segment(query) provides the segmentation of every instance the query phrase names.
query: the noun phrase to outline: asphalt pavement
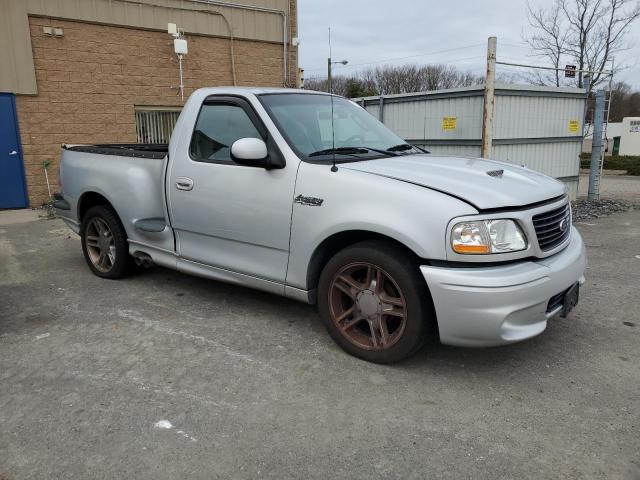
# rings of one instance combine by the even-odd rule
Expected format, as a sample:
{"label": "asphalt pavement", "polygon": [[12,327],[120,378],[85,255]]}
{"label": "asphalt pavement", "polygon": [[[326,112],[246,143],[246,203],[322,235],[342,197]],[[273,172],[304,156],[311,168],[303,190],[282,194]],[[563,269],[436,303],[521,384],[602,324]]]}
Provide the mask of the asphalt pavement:
{"label": "asphalt pavement", "polygon": [[370,479],[374,478],[531,479],[585,478],[640,479],[640,210],[578,224],[588,246],[589,268],[579,304],[568,319],[554,319],[541,336],[521,344],[491,349],[448,348],[433,342],[413,359],[393,366],[372,365],[344,354],[325,332],[313,307],[264,293],[155,268],[118,282],[93,277],[83,260],[79,240],[57,219],[0,224],[0,480],[59,478],[69,479],[136,478],[146,479],[317,478]]}

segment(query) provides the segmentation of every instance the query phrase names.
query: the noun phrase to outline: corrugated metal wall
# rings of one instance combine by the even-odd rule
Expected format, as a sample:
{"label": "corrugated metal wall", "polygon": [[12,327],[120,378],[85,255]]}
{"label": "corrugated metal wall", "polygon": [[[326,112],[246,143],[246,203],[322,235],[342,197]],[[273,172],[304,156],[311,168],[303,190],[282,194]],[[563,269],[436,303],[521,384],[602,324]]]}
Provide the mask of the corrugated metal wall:
{"label": "corrugated metal wall", "polygon": [[[572,196],[577,195],[577,183],[579,172],[579,158],[582,142],[582,124],[585,102],[585,91],[578,89],[505,85],[497,85],[496,90],[492,158],[525,166],[562,180],[569,185]],[[475,86],[456,89],[411,94],[383,96],[382,115],[380,115],[380,97],[369,97],[355,100],[407,141],[425,147],[434,154],[447,155],[479,156],[481,152],[482,120],[484,86]],[[445,124],[445,118],[455,118],[455,128]]]}
{"label": "corrugated metal wall", "polygon": [[[540,90],[530,92],[538,94],[533,96],[524,91],[522,96],[496,94],[494,125],[494,139],[503,139],[565,137],[569,136],[582,139],[582,118],[584,114],[584,98],[580,93],[565,97],[540,95]],[[569,120],[578,120],[580,125],[577,133],[571,133],[568,126]]]}
{"label": "corrugated metal wall", "polygon": [[493,146],[493,159],[521,165],[557,178],[577,177],[579,172],[579,157],[581,149],[581,142],[553,142],[549,143],[516,144],[498,145]]}
{"label": "corrugated metal wall", "polygon": [[[481,97],[436,98],[427,100],[420,100],[409,102],[396,102],[385,98],[384,109],[384,122],[403,138],[412,139],[472,139],[481,137],[482,113],[483,106]],[[457,117],[457,129],[453,131],[443,131],[441,127],[442,117]],[[377,104],[375,110],[370,112],[377,116],[379,111]],[[369,105],[366,110],[370,110]]]}

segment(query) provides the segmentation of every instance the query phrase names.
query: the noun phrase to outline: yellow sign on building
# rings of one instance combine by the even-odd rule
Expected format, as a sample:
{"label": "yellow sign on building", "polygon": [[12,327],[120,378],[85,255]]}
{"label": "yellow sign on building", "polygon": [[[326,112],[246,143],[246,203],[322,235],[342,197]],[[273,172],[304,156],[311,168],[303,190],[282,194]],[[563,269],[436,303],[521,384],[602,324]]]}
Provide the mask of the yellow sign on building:
{"label": "yellow sign on building", "polygon": [[457,117],[442,117],[442,130],[445,131],[452,131],[456,130],[457,126]]}
{"label": "yellow sign on building", "polygon": [[570,119],[568,123],[568,129],[570,133],[578,133],[580,124],[579,120],[574,119]]}

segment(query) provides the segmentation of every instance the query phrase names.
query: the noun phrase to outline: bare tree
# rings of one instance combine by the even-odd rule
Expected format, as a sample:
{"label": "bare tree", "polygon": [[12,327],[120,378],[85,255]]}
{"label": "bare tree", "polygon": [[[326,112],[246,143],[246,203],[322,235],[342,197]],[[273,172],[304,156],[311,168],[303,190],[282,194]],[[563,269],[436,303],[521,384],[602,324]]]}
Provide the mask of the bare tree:
{"label": "bare tree", "polygon": [[620,122],[625,117],[631,117],[640,116],[640,92],[636,91],[634,92],[629,85],[624,82],[615,82],[612,87],[612,94],[610,110],[610,122]]}
{"label": "bare tree", "polygon": [[[568,30],[564,28],[561,14],[563,13],[561,2],[556,2],[550,9],[546,9],[539,7],[533,7],[529,1],[527,1],[527,16],[529,23],[533,30],[532,34],[526,38],[527,43],[535,51],[537,56],[543,57],[549,60],[549,63],[558,69],[563,55],[567,48],[567,38],[569,34]],[[544,85],[549,83],[550,76],[552,78],[556,86],[560,86],[560,71],[558,70],[551,74],[547,71],[543,73],[537,69],[530,80],[531,83]]]}
{"label": "bare tree", "polygon": [[[304,84],[304,89],[309,90],[325,92],[329,90],[327,78],[314,77],[310,77],[305,79]],[[333,93],[340,95],[343,95],[343,82],[341,81],[343,77],[339,76],[333,76],[332,81],[332,85]]]}
{"label": "bare tree", "polygon": [[632,0],[609,0],[609,4],[601,11],[603,15],[602,21],[596,22],[593,34],[592,41],[586,43],[585,54],[586,64],[599,73],[594,75],[593,83],[597,84],[602,78],[602,72],[614,53],[627,48],[624,38],[631,24],[640,17],[640,3]]}
{"label": "bare tree", "polygon": [[[532,31],[525,39],[536,53],[547,58],[554,67],[559,68],[562,57],[568,57],[575,61],[579,70],[591,70],[595,71],[591,83],[591,88],[605,80],[606,74],[602,72],[615,54],[626,49],[625,38],[632,23],[640,17],[640,2],[636,0],[555,0],[550,8],[536,8],[529,5],[528,16]],[[579,71],[577,75],[577,87],[584,88],[584,73]],[[555,84],[560,85],[560,75],[555,75]],[[539,75],[539,80],[543,79],[544,75]]]}
{"label": "bare tree", "polygon": [[416,65],[387,66],[366,70],[361,74],[374,89],[381,94],[407,93],[424,91],[428,91],[466,86],[481,83],[481,79],[469,72],[462,72],[452,66],[437,64],[420,66]]}
{"label": "bare tree", "polygon": [[[409,65],[391,66],[389,65],[366,69],[350,77],[340,76],[334,76],[332,80],[333,92],[342,95],[352,97],[374,95],[382,95],[417,92],[469,86],[482,83],[483,79],[470,72],[460,71],[453,66],[436,64],[432,65]],[[327,91],[327,79],[307,79],[305,83],[305,88],[315,90]]]}

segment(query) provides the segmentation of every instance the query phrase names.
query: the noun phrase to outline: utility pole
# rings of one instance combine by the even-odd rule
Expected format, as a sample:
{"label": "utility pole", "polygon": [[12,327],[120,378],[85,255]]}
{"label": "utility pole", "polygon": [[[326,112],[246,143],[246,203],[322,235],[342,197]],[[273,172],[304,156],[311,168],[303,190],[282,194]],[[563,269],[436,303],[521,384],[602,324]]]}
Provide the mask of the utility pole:
{"label": "utility pole", "polygon": [[332,57],[329,57],[327,61],[328,85],[328,91],[329,93],[333,93],[332,84],[332,65],[335,64],[347,65],[349,61],[345,60],[337,61],[332,61]]}
{"label": "utility pole", "polygon": [[[615,60],[612,56],[611,63],[611,74],[609,78],[608,98],[606,102],[606,115],[604,118],[604,126],[603,130],[604,144],[600,165],[600,169],[598,175],[598,179],[602,178],[602,174],[604,165],[604,158],[608,149],[608,137],[607,133],[608,125],[610,119],[610,115],[613,92],[613,77],[615,70]],[[599,195],[599,180],[598,182],[598,197]]]}
{"label": "utility pole", "polygon": [[495,77],[496,61],[497,37],[489,37],[488,41],[487,58],[487,64],[485,84],[483,114],[481,158],[490,158],[492,147],[492,132],[494,112],[495,96]]}
{"label": "utility pole", "polygon": [[583,84],[586,91],[586,96],[584,109],[583,120],[583,139],[587,136],[588,132],[589,118],[588,119],[589,107],[590,87],[591,77],[590,73],[583,76]]}
{"label": "utility pole", "polygon": [[588,200],[599,199],[600,170],[600,162],[602,161],[603,149],[603,131],[605,100],[605,91],[601,89],[596,91],[595,100],[595,108],[593,125],[592,146],[590,169],[588,195]]}

